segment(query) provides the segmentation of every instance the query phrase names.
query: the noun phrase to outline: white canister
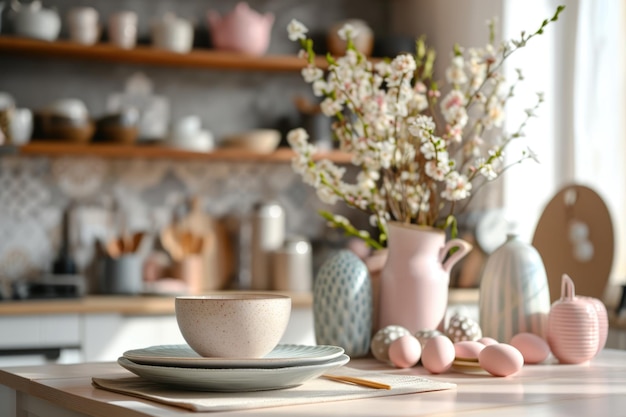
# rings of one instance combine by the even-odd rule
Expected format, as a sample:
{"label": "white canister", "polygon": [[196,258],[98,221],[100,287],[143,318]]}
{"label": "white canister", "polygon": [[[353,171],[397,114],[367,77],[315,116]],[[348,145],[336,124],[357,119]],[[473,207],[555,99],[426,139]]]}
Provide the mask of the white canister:
{"label": "white canister", "polygon": [[17,108],[12,110],[10,117],[9,124],[10,140],[13,145],[23,145],[30,141],[33,130],[33,114],[31,110],[27,108]]}
{"label": "white canister", "polygon": [[152,26],[152,39],[153,45],[157,48],[179,53],[187,53],[191,51],[193,44],[193,27],[192,23],[185,19],[178,17],[171,13],[167,13],[160,19],[155,21]]}
{"label": "white canister", "polygon": [[86,6],[82,7],[74,7],[68,11],[66,18],[68,26],[70,39],[75,42],[86,45],[94,45],[98,40],[100,35],[99,18],[99,13],[95,8]]}
{"label": "white canister", "polygon": [[282,247],[274,252],[273,261],[273,289],[281,291],[304,292],[312,292],[312,250],[310,242],[306,238],[293,236],[286,239]]}
{"label": "white canister", "polygon": [[272,270],[271,259],[274,251],[279,249],[283,244],[285,237],[285,215],[284,210],[278,202],[274,201],[260,202],[254,207],[252,219],[251,238],[251,269],[250,273],[251,281],[250,285],[252,290],[270,290],[272,285],[271,274]]}
{"label": "white canister", "polygon": [[137,39],[138,14],[132,11],[120,11],[111,15],[108,22],[108,33],[111,43],[122,49],[131,49],[135,47]]}

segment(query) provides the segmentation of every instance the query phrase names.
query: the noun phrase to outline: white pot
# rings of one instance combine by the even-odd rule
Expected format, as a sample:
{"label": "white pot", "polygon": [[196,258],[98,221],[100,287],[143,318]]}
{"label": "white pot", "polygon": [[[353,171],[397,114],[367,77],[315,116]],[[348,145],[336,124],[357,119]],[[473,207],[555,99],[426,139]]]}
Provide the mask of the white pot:
{"label": "white pot", "polygon": [[61,21],[57,12],[52,9],[42,7],[40,1],[35,1],[26,5],[17,2],[13,3],[13,7],[16,12],[14,25],[16,34],[21,36],[49,41],[53,41],[57,39],[59,35],[61,27]]}
{"label": "white pot", "polygon": [[163,18],[153,23],[152,30],[152,37],[153,45],[157,48],[179,53],[187,53],[192,49],[193,41],[193,26],[189,21],[177,17],[172,14],[165,14]]}

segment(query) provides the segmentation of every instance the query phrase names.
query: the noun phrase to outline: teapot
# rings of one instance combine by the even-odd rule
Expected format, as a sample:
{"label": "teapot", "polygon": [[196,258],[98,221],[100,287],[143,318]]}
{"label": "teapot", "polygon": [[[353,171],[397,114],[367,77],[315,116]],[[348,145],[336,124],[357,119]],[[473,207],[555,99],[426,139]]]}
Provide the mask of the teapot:
{"label": "teapot", "polygon": [[261,14],[253,10],[244,2],[239,2],[232,12],[222,17],[218,12],[210,9],[207,13],[207,18],[209,25],[213,44],[216,49],[229,50],[259,56],[265,53],[269,45],[272,25],[274,21],[274,15],[271,13]]}
{"label": "teapot", "polygon": [[11,7],[15,13],[14,28],[16,34],[21,36],[49,41],[53,41],[57,39],[59,35],[61,27],[61,20],[57,11],[51,8],[43,8],[40,0],[35,0],[28,4],[21,3],[17,0],[12,0]]}

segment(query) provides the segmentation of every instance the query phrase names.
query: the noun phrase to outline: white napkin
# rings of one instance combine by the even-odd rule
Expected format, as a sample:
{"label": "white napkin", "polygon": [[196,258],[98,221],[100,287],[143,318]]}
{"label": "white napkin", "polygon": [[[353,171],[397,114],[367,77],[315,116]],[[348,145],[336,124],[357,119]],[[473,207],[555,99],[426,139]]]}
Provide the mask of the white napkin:
{"label": "white napkin", "polygon": [[434,391],[455,388],[455,384],[433,381],[419,376],[397,375],[371,371],[363,371],[344,366],[332,372],[335,375],[349,375],[391,385],[391,390],[370,388],[321,378],[313,379],[295,388],[265,391],[233,393],[207,392],[200,392],[176,389],[148,381],[139,377],[127,377],[112,379],[92,377],[93,385],[98,388],[142,398],[195,411],[225,411],[334,401]]}

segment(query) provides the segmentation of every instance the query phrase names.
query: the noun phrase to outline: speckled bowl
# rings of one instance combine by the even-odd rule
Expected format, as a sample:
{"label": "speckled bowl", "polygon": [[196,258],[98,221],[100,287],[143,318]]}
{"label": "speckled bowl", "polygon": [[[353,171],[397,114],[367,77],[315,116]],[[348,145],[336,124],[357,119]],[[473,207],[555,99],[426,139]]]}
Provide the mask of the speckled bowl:
{"label": "speckled bowl", "polygon": [[277,345],[285,331],[290,317],[291,307],[291,298],[283,295],[256,293],[238,293],[233,293],[196,296],[180,296],[175,298],[175,307],[177,322],[182,335],[191,348],[200,355],[206,357],[239,358],[259,358],[265,356]]}

